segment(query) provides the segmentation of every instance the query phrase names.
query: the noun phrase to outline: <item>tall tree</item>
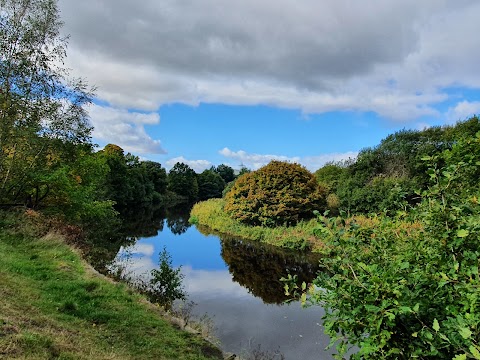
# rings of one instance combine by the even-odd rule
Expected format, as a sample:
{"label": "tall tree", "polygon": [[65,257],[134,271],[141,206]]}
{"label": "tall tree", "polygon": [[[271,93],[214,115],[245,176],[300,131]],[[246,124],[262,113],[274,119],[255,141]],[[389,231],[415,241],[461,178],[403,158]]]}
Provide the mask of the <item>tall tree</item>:
{"label": "tall tree", "polygon": [[211,170],[215,171],[216,173],[220,175],[225,182],[225,183],[229,183],[235,179],[235,176],[234,169],[228,165],[222,164],[214,168],[213,166]]}
{"label": "tall tree", "polygon": [[91,129],[84,106],[91,101],[92,94],[81,80],[70,80],[67,69],[62,65],[66,55],[67,38],[60,36],[61,22],[56,0],[0,0],[0,201],[14,202],[32,194],[33,189],[38,189],[39,183],[45,182],[45,170],[54,169],[66,155],[76,156],[70,145],[89,144]]}
{"label": "tall tree", "polygon": [[168,177],[168,189],[174,192],[179,195],[186,197],[190,202],[197,201],[199,188],[198,189],[197,175],[193,169],[186,164],[177,162],[172,168],[169,172]]}
{"label": "tall tree", "polygon": [[224,180],[219,174],[212,170],[207,169],[202,172],[197,178],[199,191],[199,200],[206,200],[212,198],[222,198],[222,192],[226,185]]}

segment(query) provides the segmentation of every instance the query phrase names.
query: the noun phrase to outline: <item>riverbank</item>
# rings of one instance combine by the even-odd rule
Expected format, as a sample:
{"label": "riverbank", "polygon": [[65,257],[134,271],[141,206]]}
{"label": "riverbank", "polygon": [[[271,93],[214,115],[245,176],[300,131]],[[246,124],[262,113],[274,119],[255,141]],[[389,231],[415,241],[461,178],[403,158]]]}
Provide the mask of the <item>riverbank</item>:
{"label": "riverbank", "polygon": [[310,250],[316,252],[321,252],[325,245],[322,240],[314,236],[313,232],[318,224],[316,219],[301,222],[295,226],[289,227],[279,226],[274,228],[270,228],[258,226],[246,226],[235,220],[230,218],[223,210],[224,204],[224,199],[212,199],[195,204],[192,209],[191,213],[190,222],[194,224],[199,224],[228,235],[236,236],[269,244],[286,248],[298,250]]}
{"label": "riverbank", "polygon": [[0,218],[0,276],[0,357],[8,359],[28,358],[41,359],[57,358],[64,359],[223,359],[221,351],[199,336],[178,329],[163,316],[161,310],[146,301],[144,297],[136,293],[123,284],[115,283],[97,273],[58,235],[51,233],[41,237],[32,236],[28,224],[1,213]]}
{"label": "riverbank", "polygon": [[[272,245],[297,250],[310,251],[318,253],[327,254],[332,245],[333,240],[330,238],[336,232],[332,229],[328,231],[328,227],[336,227],[336,218],[325,219],[329,224],[325,225],[319,223],[318,219],[312,219],[308,221],[303,221],[294,226],[289,227],[281,226],[270,228],[258,226],[251,226],[245,225],[229,217],[223,209],[224,203],[224,199],[211,199],[195,204],[192,209],[190,219],[190,223],[201,225],[220,233],[266,243]],[[362,227],[365,232],[370,232],[380,225],[383,218],[374,216],[369,217],[361,215],[351,217],[346,221],[347,225],[352,221]],[[396,231],[418,231],[423,227],[417,222],[411,222],[396,220],[395,225]]]}

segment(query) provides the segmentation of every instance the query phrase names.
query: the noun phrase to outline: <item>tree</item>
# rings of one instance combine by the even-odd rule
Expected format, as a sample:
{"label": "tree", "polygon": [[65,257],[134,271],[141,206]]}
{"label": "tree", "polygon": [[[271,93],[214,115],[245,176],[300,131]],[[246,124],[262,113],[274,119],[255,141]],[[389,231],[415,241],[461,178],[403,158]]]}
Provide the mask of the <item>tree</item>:
{"label": "tree", "polygon": [[281,225],[292,225],[303,219],[312,218],[314,210],[325,210],[325,189],[319,186],[313,174],[300,165],[278,161],[274,161],[254,172],[247,173],[238,178],[232,188],[225,196],[225,210],[233,218],[250,225],[276,226]]}
{"label": "tree", "polygon": [[186,300],[186,294],[182,283],[185,276],[181,272],[181,267],[175,269],[172,266],[171,256],[165,246],[159,256],[159,268],[151,271],[152,277],[147,291],[150,301],[157,303],[164,307],[167,311],[171,309],[173,301],[178,300]]}
{"label": "tree", "polygon": [[41,174],[50,169],[55,170],[68,154],[75,156],[75,152],[68,152],[69,145],[90,144],[91,129],[84,106],[90,102],[92,95],[82,80],[71,80],[68,76],[68,71],[62,65],[66,56],[67,39],[60,36],[61,23],[56,1],[52,0],[0,0],[0,201],[9,202],[17,202],[29,197],[39,186],[39,179],[46,180]]}
{"label": "tree", "polygon": [[222,198],[222,192],[225,187],[225,181],[218,173],[211,170],[205,170],[200,174],[199,174],[197,179],[198,183],[199,192],[198,194],[199,200],[206,200],[212,198]]}
{"label": "tree", "polygon": [[167,176],[166,169],[162,168],[161,164],[153,161],[144,161],[140,164],[145,168],[149,180],[153,183],[153,187],[155,192],[162,195],[165,194],[167,187]]}
{"label": "tree", "polygon": [[185,197],[188,201],[193,202],[197,200],[198,196],[198,190],[197,175],[194,170],[187,165],[183,163],[177,162],[172,168],[169,172],[167,177],[168,183],[168,190]]}
{"label": "tree", "polygon": [[226,184],[234,180],[235,176],[234,169],[227,165],[221,164],[215,168],[213,167],[210,169],[220,175]]}

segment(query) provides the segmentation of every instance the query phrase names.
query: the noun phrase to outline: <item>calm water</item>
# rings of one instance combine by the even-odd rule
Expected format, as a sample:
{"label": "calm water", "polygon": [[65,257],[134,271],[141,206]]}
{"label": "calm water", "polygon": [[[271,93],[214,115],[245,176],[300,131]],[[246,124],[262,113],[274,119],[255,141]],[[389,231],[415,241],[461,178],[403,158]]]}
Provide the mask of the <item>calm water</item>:
{"label": "calm water", "polygon": [[182,266],[182,272],[185,276],[184,283],[189,301],[195,302],[194,314],[200,316],[206,313],[213,321],[216,329],[215,334],[225,351],[241,354],[261,346],[262,351],[279,352],[287,359],[331,359],[331,353],[323,350],[330,340],[324,334],[321,326],[322,308],[318,307],[302,309],[299,303],[284,304],[285,299],[279,278],[286,275],[288,271],[306,282],[312,280],[317,270],[315,258],[252,242],[212,234],[206,229],[188,225],[188,211],[182,213],[160,210],[141,215],[137,214],[130,230],[132,234],[128,237],[128,244],[121,245],[113,261],[114,264],[124,266],[128,271],[140,276],[158,267],[158,255],[165,246],[172,257],[172,266],[177,267]]}

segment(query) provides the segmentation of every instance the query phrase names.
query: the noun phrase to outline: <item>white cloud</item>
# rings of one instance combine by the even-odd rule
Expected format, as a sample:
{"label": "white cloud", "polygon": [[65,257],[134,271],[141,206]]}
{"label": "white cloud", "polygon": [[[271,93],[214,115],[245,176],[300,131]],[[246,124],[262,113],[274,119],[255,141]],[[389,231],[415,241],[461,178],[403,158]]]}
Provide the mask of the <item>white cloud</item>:
{"label": "white cloud", "polygon": [[183,163],[191,167],[196,173],[200,173],[209,168],[212,166],[212,163],[206,160],[188,160],[186,159],[182,156],[178,157],[176,157],[171,159],[166,162],[166,167],[169,168],[173,167],[176,163]]}
{"label": "white cloud", "polygon": [[93,0],[75,1],[59,0],[66,32],[72,34],[67,61],[75,74],[92,80],[99,88],[98,96],[116,106],[154,111],[163,104],[177,102],[196,104],[203,102],[250,105],[261,104],[300,109],[307,113],[318,113],[335,110],[372,111],[391,120],[407,121],[424,116],[440,116],[435,106],[449,97],[443,90],[451,86],[480,88],[480,74],[477,69],[480,50],[476,36],[480,11],[480,3],[476,0],[449,1],[445,0],[364,1],[312,0],[249,0],[226,3],[220,0],[186,1],[167,0],[161,1],[147,0],[135,4],[127,0]]}
{"label": "white cloud", "polygon": [[226,147],[218,152],[220,154],[228,158],[234,159],[248,168],[255,170],[267,164],[273,160],[285,161],[294,163],[298,163],[304,166],[311,171],[315,171],[327,163],[333,161],[335,162],[351,158],[355,158],[359,152],[333,153],[315,156],[301,157],[289,157],[281,155],[265,155],[248,153],[242,150],[237,151],[233,151]]}
{"label": "white cloud", "polygon": [[106,106],[92,105],[89,110],[91,122],[94,127],[93,138],[108,143],[113,143],[120,146],[125,150],[137,154],[164,154],[167,152],[162,148],[160,140],[154,140],[145,132],[144,125],[151,125],[158,124],[160,120],[158,113],[144,113],[128,111],[123,109],[119,109]]}
{"label": "white cloud", "polygon": [[456,106],[450,108],[447,112],[447,121],[450,123],[455,123],[460,120],[465,120],[471,116],[476,114],[480,114],[480,101],[468,102],[470,101],[463,101],[456,104]]}
{"label": "white cloud", "polygon": [[300,161],[300,157],[290,157],[279,155],[268,155],[254,154],[248,153],[242,150],[237,151],[233,151],[226,147],[219,151],[219,155],[220,154],[228,158],[234,159],[241,163],[248,168],[253,169],[257,169],[267,164],[273,160],[296,162]]}

